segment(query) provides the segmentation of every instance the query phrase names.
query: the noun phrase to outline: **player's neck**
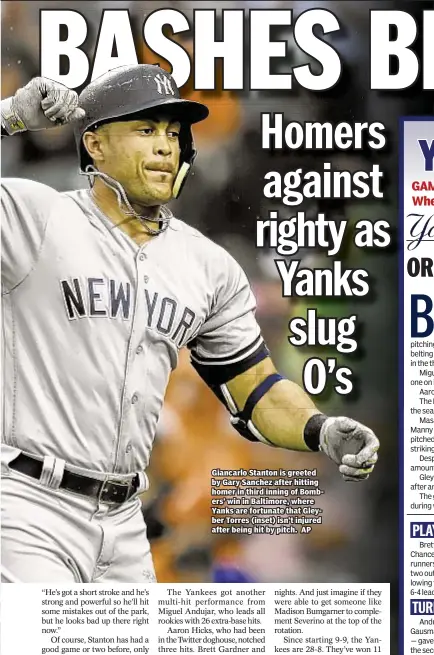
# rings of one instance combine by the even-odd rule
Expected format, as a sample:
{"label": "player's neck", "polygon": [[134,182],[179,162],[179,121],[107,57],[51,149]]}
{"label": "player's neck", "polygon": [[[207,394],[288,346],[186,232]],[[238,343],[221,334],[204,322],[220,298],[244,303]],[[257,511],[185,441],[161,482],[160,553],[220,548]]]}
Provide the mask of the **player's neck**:
{"label": "player's neck", "polygon": [[[95,203],[99,208],[113,223],[113,224],[126,233],[139,244],[150,240],[153,236],[146,231],[143,219],[136,218],[128,215],[120,208],[115,192],[106,185],[103,180],[97,178],[91,190],[92,198]],[[149,218],[146,222],[154,229],[158,228],[158,218],[160,215],[161,206],[144,207],[133,204],[132,206],[135,211],[143,217]]]}

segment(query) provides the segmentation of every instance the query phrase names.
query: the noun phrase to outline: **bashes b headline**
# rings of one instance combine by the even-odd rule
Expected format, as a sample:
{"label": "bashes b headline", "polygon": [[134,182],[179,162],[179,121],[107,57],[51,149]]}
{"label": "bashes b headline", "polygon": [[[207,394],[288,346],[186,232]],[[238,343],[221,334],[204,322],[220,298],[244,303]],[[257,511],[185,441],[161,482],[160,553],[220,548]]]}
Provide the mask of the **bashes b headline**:
{"label": "bashes b headline", "polygon": [[[242,9],[226,9],[221,12],[221,35],[217,36],[220,24],[219,15],[214,9],[194,9],[192,25],[180,9],[157,9],[145,17],[141,29],[143,40],[149,49],[169,62],[176,84],[182,89],[193,73],[194,90],[213,90],[216,84],[216,60],[223,61],[223,90],[290,90],[297,86],[316,92],[328,91],[339,83],[343,69],[341,57],[333,45],[334,38],[342,37],[344,26],[333,12],[324,8],[311,8],[294,18],[292,9],[271,9],[257,8],[246,12]],[[125,9],[107,9],[102,12],[95,44],[89,44],[89,30],[85,17],[75,10],[49,10],[40,10],[40,74],[74,89],[115,67],[138,63],[134,32],[129,11]],[[419,82],[424,90],[434,90],[434,39],[434,10],[423,10],[421,24],[408,12],[389,9],[370,10],[370,34],[366,44],[370,58],[370,81],[372,90],[404,90]],[[187,36],[193,40],[193,53],[191,57],[183,46],[162,32],[168,25],[173,35]],[[291,72],[273,74],[270,69],[272,63],[285,61],[292,63]],[[69,63],[68,72],[61,72],[61,59],[66,57]],[[281,38],[272,39],[272,29],[281,28]],[[60,38],[61,25],[67,32],[67,39]],[[94,52],[92,62],[82,48]],[[417,42],[422,53],[414,51]],[[244,73],[249,70],[249,80]]]}

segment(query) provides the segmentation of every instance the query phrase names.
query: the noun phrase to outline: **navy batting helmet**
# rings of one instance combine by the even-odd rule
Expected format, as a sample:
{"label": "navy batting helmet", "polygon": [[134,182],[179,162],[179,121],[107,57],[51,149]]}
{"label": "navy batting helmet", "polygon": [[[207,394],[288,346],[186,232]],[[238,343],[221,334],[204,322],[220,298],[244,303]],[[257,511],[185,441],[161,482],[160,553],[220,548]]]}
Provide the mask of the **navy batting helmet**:
{"label": "navy batting helmet", "polygon": [[173,188],[173,196],[178,198],[196,155],[191,129],[191,125],[205,119],[210,111],[203,104],[181,98],[178,88],[172,76],[157,65],[138,64],[122,66],[112,70],[99,77],[86,86],[79,97],[79,106],[85,110],[85,117],[75,124],[74,131],[79,157],[81,171],[86,173],[86,168],[92,161],[84,146],[82,138],[86,131],[94,130],[102,124],[119,120],[131,120],[147,115],[156,108],[167,108],[171,117],[181,123],[180,142],[180,166]]}

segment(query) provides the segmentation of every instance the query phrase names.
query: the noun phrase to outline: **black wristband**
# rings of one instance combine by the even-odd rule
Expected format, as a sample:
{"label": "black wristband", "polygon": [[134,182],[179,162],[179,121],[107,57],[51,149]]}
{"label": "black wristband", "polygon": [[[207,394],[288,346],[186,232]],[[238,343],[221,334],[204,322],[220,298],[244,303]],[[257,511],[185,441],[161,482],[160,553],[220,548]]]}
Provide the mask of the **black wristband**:
{"label": "black wristband", "polygon": [[319,451],[320,441],[320,433],[323,423],[329,418],[324,414],[318,413],[309,418],[305,426],[303,436],[305,442],[308,447],[311,451]]}

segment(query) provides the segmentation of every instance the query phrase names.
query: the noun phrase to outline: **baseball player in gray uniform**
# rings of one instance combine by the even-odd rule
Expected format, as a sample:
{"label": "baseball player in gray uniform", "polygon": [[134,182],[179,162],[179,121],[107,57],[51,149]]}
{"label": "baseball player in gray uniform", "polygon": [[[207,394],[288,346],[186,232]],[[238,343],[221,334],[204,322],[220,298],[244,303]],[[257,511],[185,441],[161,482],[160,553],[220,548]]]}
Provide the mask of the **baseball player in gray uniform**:
{"label": "baseball player in gray uniform", "polygon": [[255,319],[255,301],[247,279],[237,262],[222,248],[173,215],[165,204],[179,195],[196,156],[190,125],[207,118],[207,106],[181,99],[174,79],[159,66],[137,65],[117,68],[90,83],[80,95],[49,79],[36,78],[1,103],[3,137],[69,122],[74,124],[81,170],[89,179],[89,189],[62,193],[40,183],[24,179],[3,179],[2,208],[3,400],[2,486],[2,568],[4,581],[67,583],[153,582],[155,577],[139,496],[147,487],[146,471],[169,377],[182,347],[189,347],[194,368],[227,407],[235,429],[246,439],[292,450],[322,451],[334,461],[346,480],[365,480],[375,465],[379,443],[372,430],[351,419],[322,415],[302,389],[276,372]]}

